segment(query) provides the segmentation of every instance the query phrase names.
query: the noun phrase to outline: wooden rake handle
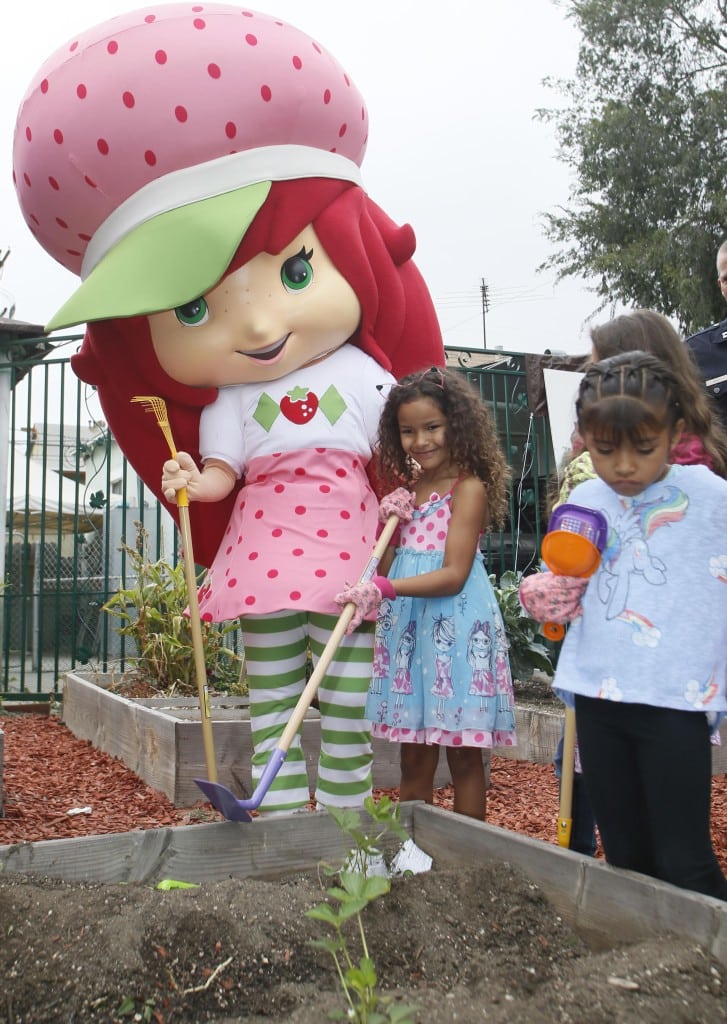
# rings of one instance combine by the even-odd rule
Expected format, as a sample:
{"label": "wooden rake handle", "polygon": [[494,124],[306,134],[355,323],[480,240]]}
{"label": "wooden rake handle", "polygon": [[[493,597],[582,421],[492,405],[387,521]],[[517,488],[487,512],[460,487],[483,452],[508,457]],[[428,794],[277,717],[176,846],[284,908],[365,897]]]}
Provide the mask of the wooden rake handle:
{"label": "wooden rake handle", "polygon": [[575,709],[566,706],[560,792],[559,816],[557,831],[558,845],[565,848],[569,848],[572,828],[572,815],[576,736],[576,724]]}
{"label": "wooden rake handle", "polygon": [[[197,586],[189,509],[188,490],[184,487],[178,491],[176,497],[179,514],[179,523],[182,536],[183,558],[195,667],[207,776],[210,781],[216,782],[218,777],[212,728],[203,639],[198,601]],[[172,458],[178,457],[164,400],[156,396],[133,396],[131,402],[140,404],[148,411],[152,412],[165,439]]]}

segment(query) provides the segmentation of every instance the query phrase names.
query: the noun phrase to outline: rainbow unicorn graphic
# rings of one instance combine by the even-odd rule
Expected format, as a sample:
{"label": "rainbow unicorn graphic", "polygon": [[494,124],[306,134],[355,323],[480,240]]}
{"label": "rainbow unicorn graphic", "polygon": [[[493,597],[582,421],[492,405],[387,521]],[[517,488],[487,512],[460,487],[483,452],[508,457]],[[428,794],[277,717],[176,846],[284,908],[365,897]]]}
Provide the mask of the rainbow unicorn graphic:
{"label": "rainbow unicorn graphic", "polygon": [[621,499],[621,511],[610,526],[607,544],[602,556],[601,567],[597,581],[597,590],[599,598],[606,607],[607,619],[620,618],[627,609],[631,576],[639,574],[649,583],[656,586],[662,585],[666,580],[664,563],[650,551],[648,541],[657,529],[668,526],[683,519],[690,500],[680,489],[672,485],[664,485],[661,497],[648,501]]}

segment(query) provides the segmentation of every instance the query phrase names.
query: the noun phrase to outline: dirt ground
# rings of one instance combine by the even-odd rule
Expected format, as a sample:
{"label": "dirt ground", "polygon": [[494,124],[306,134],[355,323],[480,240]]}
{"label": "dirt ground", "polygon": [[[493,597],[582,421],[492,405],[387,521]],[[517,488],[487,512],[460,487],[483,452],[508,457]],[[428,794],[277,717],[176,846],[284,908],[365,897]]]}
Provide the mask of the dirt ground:
{"label": "dirt ground", "polygon": [[[186,890],[161,891],[146,885],[81,884],[0,874],[0,1024],[123,1024],[132,1020],[157,1024],[324,1024],[330,1011],[347,1009],[330,954],[311,946],[312,940],[332,937],[323,925],[306,917],[305,911],[325,899],[331,880],[314,872],[281,880],[228,880]],[[392,881],[392,891],[365,909],[364,924],[369,951],[378,975],[377,990],[393,997],[392,1006],[416,1005],[408,1020],[420,1024],[608,1024],[711,1024],[727,1020],[727,970],[694,945],[671,936],[626,948],[591,949],[565,925],[535,886],[502,863],[454,869],[435,864],[431,871]],[[209,808],[177,809],[116,761],[71,736],[59,721],[36,716],[6,716],[5,817],[0,823],[0,843],[210,820]],[[551,767],[494,758],[487,818],[495,824],[552,842],[553,810],[557,796]],[[727,821],[727,789],[719,778],[714,820]],[[355,960],[362,954],[353,925],[347,933]],[[444,807],[452,795],[438,791],[437,802]],[[67,814],[87,804],[93,813]]]}
{"label": "dirt ground", "polygon": [[[324,926],[304,914],[325,897],[316,873],[275,881],[223,881],[188,890],[163,892],[139,885],[96,885],[0,878],[0,975],[3,979],[0,1012],[2,1024],[28,1024],[135,1021],[234,1024],[323,1024],[331,1010],[346,1010],[331,956],[311,946],[311,940],[329,935]],[[430,1024],[490,1022],[536,1024],[639,1022],[643,1024],[708,1024],[727,1020],[726,972],[693,945],[669,939],[603,952],[590,952],[553,911],[537,888],[504,865],[436,870],[393,881],[391,892],[368,907],[364,917],[367,942],[380,980],[379,987],[399,1003],[418,1006],[408,1020]],[[361,952],[352,924],[348,934],[356,960]]]}

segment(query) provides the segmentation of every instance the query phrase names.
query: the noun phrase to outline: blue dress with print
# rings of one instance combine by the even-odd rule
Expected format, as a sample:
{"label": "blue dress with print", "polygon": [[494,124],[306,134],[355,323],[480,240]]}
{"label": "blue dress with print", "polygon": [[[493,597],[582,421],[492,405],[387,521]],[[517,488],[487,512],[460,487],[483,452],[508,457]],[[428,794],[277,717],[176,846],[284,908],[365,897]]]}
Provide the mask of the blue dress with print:
{"label": "blue dress with print", "polygon": [[[484,748],[510,746],[516,744],[513,689],[507,650],[508,646],[501,613],[482,558],[478,553],[462,590],[455,596],[428,598],[399,597],[394,601],[383,599],[376,627],[373,672],[366,712],[372,724],[372,735],[394,741]],[[433,493],[429,501],[415,509],[411,523],[404,524],[389,576],[396,579],[418,575],[441,568],[451,513],[451,492],[442,497]]]}

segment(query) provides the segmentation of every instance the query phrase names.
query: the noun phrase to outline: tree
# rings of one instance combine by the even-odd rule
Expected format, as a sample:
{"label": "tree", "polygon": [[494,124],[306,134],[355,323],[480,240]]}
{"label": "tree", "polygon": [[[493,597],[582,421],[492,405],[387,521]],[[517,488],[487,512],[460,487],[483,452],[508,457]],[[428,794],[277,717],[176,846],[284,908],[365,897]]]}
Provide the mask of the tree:
{"label": "tree", "polygon": [[538,118],[555,125],[559,159],[573,169],[574,179],[567,205],[545,216],[545,235],[560,247],[540,268],[556,269],[558,278],[578,275],[596,280],[593,289],[600,298],[599,310],[612,303],[653,308],[675,319],[686,334],[724,317],[724,304],[716,283],[715,252],[727,235],[727,198],[725,191],[727,156],[727,0],[563,0],[566,16],[576,24],[582,36],[574,78],[546,80],[546,84],[564,96],[565,107],[537,111]]}

